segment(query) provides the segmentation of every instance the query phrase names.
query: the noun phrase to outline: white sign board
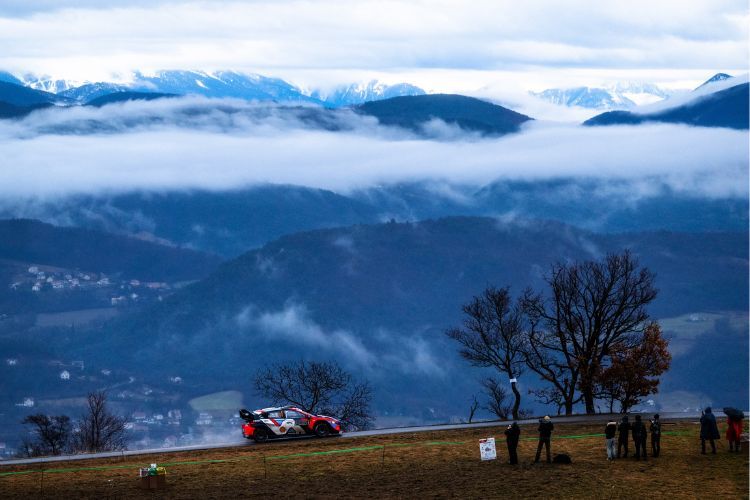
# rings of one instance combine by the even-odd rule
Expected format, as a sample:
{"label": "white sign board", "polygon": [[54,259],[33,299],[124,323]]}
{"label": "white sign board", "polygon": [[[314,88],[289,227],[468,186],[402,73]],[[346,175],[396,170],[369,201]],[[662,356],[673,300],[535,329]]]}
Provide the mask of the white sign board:
{"label": "white sign board", "polygon": [[480,455],[482,461],[489,460],[495,460],[497,457],[495,442],[494,436],[493,438],[481,439],[479,443],[480,445]]}
{"label": "white sign board", "polygon": [[511,378],[510,381],[511,385],[513,383],[517,383],[517,378]]}

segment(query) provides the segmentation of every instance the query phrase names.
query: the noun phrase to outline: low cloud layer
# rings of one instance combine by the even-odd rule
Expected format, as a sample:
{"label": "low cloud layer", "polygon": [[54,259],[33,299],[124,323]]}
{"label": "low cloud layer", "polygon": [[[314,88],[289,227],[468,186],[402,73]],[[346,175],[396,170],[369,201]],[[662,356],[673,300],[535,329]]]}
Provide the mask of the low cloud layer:
{"label": "low cloud layer", "polygon": [[278,345],[285,345],[290,352],[314,350],[342,359],[354,367],[373,373],[385,374],[394,371],[407,374],[439,376],[444,372],[440,367],[440,361],[436,359],[429,344],[417,334],[402,337],[381,329],[364,339],[352,332],[344,329],[327,329],[315,322],[304,303],[289,302],[281,310],[261,311],[250,305],[235,317],[236,325],[242,329],[251,329],[259,332],[266,342]]}
{"label": "low cloud layer", "polygon": [[747,131],[668,125],[589,127],[532,122],[520,133],[491,139],[468,134],[446,124],[429,124],[433,139],[419,138],[413,133],[377,125],[375,119],[344,112],[331,115],[307,108],[278,108],[237,102],[200,99],[170,99],[157,102],[135,102],[96,108],[55,109],[34,113],[21,121],[0,121],[0,195],[6,199],[139,190],[228,189],[263,183],[295,184],[344,192],[382,184],[427,180],[478,186],[502,179],[532,180],[570,177],[623,180],[641,184],[662,181],[679,192],[716,197],[747,197],[748,172]]}

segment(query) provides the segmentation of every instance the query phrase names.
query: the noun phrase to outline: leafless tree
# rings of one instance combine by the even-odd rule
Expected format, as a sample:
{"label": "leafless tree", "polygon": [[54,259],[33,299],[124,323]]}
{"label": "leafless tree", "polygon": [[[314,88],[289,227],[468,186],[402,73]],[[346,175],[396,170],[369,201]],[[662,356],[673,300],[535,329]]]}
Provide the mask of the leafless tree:
{"label": "leafless tree", "polygon": [[341,420],[343,426],[348,429],[365,429],[371,426],[373,419],[370,408],[372,392],[368,382],[356,382],[350,374],[334,362],[308,362],[301,360],[297,362],[267,366],[256,373],[254,380],[255,391],[275,404],[290,404],[311,413],[332,415]]}
{"label": "leafless tree", "polygon": [[468,423],[472,423],[474,417],[480,405],[476,395],[472,395],[472,401],[470,406],[469,411]]}
{"label": "leafless tree", "polygon": [[511,388],[514,395],[514,403],[511,411],[513,418],[517,419],[522,396],[517,387],[516,378],[524,372],[523,346],[525,338],[522,307],[519,303],[513,305],[508,288],[487,287],[480,296],[476,296],[468,303],[463,306],[464,320],[462,327],[448,330],[445,335],[461,344],[460,355],[476,367],[491,367],[511,380]]}
{"label": "leafless tree", "polygon": [[41,413],[27,416],[22,420],[22,424],[29,424],[34,426],[33,431],[36,436],[36,440],[32,441],[26,438],[23,441],[22,453],[27,456],[58,455],[62,453],[68,449],[70,440],[71,426],[70,418],[64,415],[54,416],[49,416]]}
{"label": "leafless tree", "polygon": [[86,410],[78,422],[77,431],[74,435],[74,446],[77,451],[88,452],[95,452],[119,450],[124,449],[126,445],[125,419],[111,412],[107,404],[107,396],[104,390],[88,393]]}
{"label": "leafless tree", "polygon": [[[655,276],[646,268],[640,268],[636,259],[627,251],[621,254],[609,254],[604,260],[567,264],[557,263],[546,280],[550,289],[549,297],[527,291],[523,299],[523,306],[531,325],[524,351],[528,366],[553,386],[563,401],[566,414],[572,413],[573,404],[582,399],[588,414],[595,413],[596,380],[604,359],[610,352],[631,349],[637,342],[638,336],[633,334],[642,332],[649,318],[646,307],[658,294],[653,285]],[[580,396],[576,398],[576,390],[580,391]]]}
{"label": "leafless tree", "polygon": [[498,380],[490,377],[483,379],[481,383],[487,396],[487,402],[484,408],[503,420],[507,419],[511,412],[511,407],[506,404],[507,394],[506,390]]}

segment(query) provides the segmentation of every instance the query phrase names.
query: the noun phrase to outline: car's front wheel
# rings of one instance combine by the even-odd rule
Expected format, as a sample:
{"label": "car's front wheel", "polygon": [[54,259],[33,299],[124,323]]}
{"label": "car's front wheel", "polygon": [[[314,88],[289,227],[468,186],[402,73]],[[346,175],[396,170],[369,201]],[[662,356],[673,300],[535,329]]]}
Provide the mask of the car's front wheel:
{"label": "car's front wheel", "polygon": [[267,441],[269,437],[269,434],[267,430],[262,428],[257,428],[253,434],[253,438],[256,443],[262,443]]}
{"label": "car's front wheel", "polygon": [[314,433],[319,437],[325,437],[329,436],[331,431],[330,427],[327,423],[323,422],[320,422],[315,425],[314,429]]}

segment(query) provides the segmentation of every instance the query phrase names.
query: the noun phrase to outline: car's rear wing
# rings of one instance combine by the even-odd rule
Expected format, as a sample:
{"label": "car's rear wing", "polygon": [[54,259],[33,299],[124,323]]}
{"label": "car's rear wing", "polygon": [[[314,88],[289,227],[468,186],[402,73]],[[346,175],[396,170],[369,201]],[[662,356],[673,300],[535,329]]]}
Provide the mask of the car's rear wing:
{"label": "car's rear wing", "polygon": [[255,420],[255,415],[251,412],[245,409],[240,409],[239,412],[239,417],[248,422],[253,422],[251,421]]}

